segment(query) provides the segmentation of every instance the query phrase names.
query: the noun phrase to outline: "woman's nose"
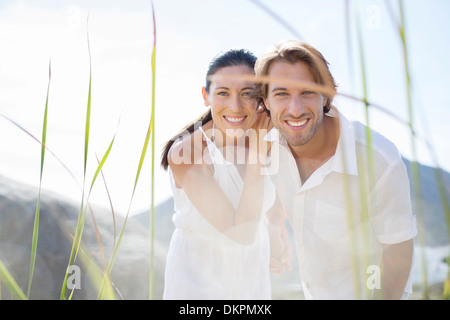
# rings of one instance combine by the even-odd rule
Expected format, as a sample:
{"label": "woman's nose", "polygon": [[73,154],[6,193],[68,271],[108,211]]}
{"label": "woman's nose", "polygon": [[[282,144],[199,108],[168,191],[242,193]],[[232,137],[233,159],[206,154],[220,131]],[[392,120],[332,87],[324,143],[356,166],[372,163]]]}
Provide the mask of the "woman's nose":
{"label": "woman's nose", "polygon": [[233,111],[233,112],[237,112],[241,111],[242,107],[242,102],[239,96],[237,95],[233,96],[230,99],[229,109]]}

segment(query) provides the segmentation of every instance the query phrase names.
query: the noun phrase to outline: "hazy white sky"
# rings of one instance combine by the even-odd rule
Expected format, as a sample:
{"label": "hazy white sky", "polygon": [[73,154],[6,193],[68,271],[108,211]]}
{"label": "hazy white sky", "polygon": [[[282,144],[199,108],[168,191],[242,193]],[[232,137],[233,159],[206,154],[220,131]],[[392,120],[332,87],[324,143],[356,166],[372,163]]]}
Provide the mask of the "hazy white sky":
{"label": "hazy white sky", "polygon": [[[115,133],[116,140],[103,172],[116,210],[127,212],[140,155],[150,119],[151,101],[151,53],[153,41],[153,30],[150,1],[87,0],[83,1],[51,0],[0,0],[0,113],[15,120],[37,137],[41,137],[42,123],[48,79],[48,66],[51,58],[52,76],[50,90],[47,145],[65,164],[76,177],[76,182],[51,155],[47,153],[42,188],[57,192],[76,201],[80,201],[83,176],[84,132],[89,76],[89,61],[86,32],[88,28],[92,60],[92,112],[87,179],[89,184],[97,165],[96,155],[102,157]],[[171,195],[167,173],[159,168],[160,152],[164,142],[183,126],[205,110],[200,96],[208,62],[217,52],[233,47],[245,47],[258,55],[280,40],[297,37],[293,33],[249,0],[154,0],[154,6],[157,24],[155,198],[157,204]],[[398,20],[397,1],[351,0],[352,33],[346,32],[344,0],[261,0],[296,31],[298,36],[315,46],[326,56],[342,93],[362,96],[360,64],[354,27],[356,16],[360,19],[367,70],[369,99],[407,121],[405,77],[400,41],[386,4],[390,4]],[[405,2],[409,60],[411,67],[416,126],[422,136],[431,141],[441,166],[450,171],[450,132],[446,120],[450,118],[450,63],[448,59],[450,23],[446,16],[450,10],[450,2],[446,0],[409,0]],[[0,116],[0,174],[35,186],[39,184],[40,145]],[[406,127],[375,109],[371,114],[371,125],[397,144],[403,156],[411,157],[410,137]],[[151,150],[148,151],[131,212],[137,212],[150,207]],[[363,105],[338,96],[334,104],[350,118],[364,121]],[[93,191],[92,201],[108,206],[103,183],[99,178]],[[419,143],[419,160],[432,165],[428,150]],[[347,42],[350,34],[351,48]]]}

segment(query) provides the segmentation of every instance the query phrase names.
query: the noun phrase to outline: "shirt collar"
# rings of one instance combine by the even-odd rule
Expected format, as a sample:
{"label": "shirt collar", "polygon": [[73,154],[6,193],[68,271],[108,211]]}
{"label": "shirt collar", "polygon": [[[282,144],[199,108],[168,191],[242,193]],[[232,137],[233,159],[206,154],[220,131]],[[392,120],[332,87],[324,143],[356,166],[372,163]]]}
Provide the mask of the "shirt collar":
{"label": "shirt collar", "polygon": [[280,135],[279,131],[274,126],[268,133],[265,137],[264,140],[270,142],[275,142],[281,145],[287,146],[287,143],[284,137]]}
{"label": "shirt collar", "polygon": [[[353,175],[358,175],[358,169],[356,155],[355,140],[355,136],[353,124],[340,112],[332,105],[332,109],[324,116],[339,117],[340,127],[340,134],[335,154],[331,163],[331,170],[342,173],[345,173]],[[264,139],[265,141],[274,142],[284,146],[289,147],[286,140],[274,126]]]}
{"label": "shirt collar", "polygon": [[356,154],[356,144],[354,127],[351,121],[350,121],[340,112],[333,106],[331,111],[332,111],[339,116],[340,128],[340,134],[333,163],[333,170],[341,173],[345,173],[353,175],[358,175],[358,170]]}

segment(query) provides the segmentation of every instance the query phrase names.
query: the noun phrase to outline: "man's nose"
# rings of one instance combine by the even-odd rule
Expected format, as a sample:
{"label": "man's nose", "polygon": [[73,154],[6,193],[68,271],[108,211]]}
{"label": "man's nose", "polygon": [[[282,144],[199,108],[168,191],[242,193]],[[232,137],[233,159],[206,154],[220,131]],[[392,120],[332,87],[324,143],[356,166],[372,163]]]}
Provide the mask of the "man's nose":
{"label": "man's nose", "polygon": [[301,95],[293,95],[291,100],[289,104],[289,114],[290,114],[294,117],[300,117],[305,111],[305,106],[300,96]]}

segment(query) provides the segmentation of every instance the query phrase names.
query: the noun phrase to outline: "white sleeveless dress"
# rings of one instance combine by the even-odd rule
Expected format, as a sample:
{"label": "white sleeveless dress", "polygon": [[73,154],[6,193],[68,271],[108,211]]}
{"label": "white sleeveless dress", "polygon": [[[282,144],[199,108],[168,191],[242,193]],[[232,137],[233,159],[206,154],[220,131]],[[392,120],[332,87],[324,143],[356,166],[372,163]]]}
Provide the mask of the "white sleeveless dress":
{"label": "white sleeveless dress", "polygon": [[[226,236],[211,224],[201,215],[188,198],[183,189],[177,188],[173,179],[172,173],[169,169],[170,177],[174,200],[175,211],[172,220],[176,228],[171,239],[166,262],[165,273],[165,285],[163,299],[191,300],[198,299],[205,300],[209,299],[220,300],[232,299],[237,300],[246,300],[271,299],[271,287],[269,267],[270,251],[269,235],[263,214],[273,205],[275,198],[275,190],[269,179],[265,178],[264,190],[263,212],[257,234],[253,243],[249,245],[244,245],[236,242]],[[227,196],[236,209],[243,189],[244,183],[235,165],[226,161],[220,151],[211,140],[207,137],[202,128],[198,128],[204,133],[214,169],[214,179]]]}

